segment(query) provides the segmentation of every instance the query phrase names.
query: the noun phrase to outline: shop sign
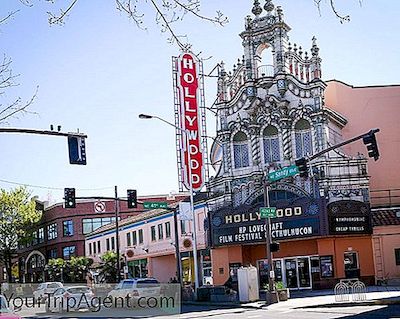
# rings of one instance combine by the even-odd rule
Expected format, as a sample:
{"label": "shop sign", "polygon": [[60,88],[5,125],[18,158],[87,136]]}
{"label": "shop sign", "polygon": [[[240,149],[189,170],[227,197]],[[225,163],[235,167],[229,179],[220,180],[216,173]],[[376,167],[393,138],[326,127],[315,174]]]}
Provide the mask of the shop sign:
{"label": "shop sign", "polygon": [[[262,243],[266,241],[266,221],[262,217],[259,209],[249,207],[247,210],[236,212],[225,210],[210,213],[210,222],[211,240],[213,246],[252,244],[257,242]],[[288,203],[283,207],[277,207],[276,212],[276,217],[271,222],[271,239],[278,240],[302,238],[321,235],[319,212],[323,210],[323,203],[308,198],[304,198],[291,204],[290,207]]]}
{"label": "shop sign", "polygon": [[342,235],[357,234],[371,234],[372,230],[371,217],[369,205],[366,203],[355,201],[347,200],[334,202],[328,205],[329,234],[336,235],[344,234]]}

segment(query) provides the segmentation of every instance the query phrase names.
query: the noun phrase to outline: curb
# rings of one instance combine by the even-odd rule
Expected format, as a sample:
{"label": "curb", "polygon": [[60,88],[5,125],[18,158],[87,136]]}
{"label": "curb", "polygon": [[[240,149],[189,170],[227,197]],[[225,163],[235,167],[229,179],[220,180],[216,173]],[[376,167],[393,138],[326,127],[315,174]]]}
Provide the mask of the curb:
{"label": "curb", "polygon": [[339,303],[341,302],[328,304],[313,305],[301,307],[296,307],[293,309],[300,309],[321,308],[326,308],[345,307],[364,306],[385,305],[400,305],[400,299],[391,300],[387,300],[382,299],[378,300],[375,300],[359,302],[353,302]]}
{"label": "curb", "polygon": [[220,302],[210,302],[206,301],[206,302],[185,301],[181,303],[183,304],[181,305],[185,305],[206,306],[214,306],[224,308],[234,308],[232,307],[239,308],[246,308],[257,309],[261,309],[266,304],[255,305],[252,303],[229,302],[222,303]]}

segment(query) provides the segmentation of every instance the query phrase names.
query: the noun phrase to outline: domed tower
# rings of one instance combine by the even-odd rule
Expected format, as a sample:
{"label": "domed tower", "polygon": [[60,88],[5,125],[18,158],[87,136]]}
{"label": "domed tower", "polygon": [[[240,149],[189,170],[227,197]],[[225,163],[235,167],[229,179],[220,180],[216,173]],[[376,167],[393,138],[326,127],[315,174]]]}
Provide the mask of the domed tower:
{"label": "domed tower", "polygon": [[[208,188],[214,199],[215,207],[230,205],[236,206],[253,203],[262,194],[268,172],[292,165],[296,159],[310,156],[315,153],[341,141],[341,129],[348,123],[344,117],[326,106],[323,98],[326,85],[322,80],[321,62],[316,37],[311,38],[309,52],[289,39],[290,27],[285,21],[282,7],[273,5],[272,0],[266,0],[262,7],[259,0],[255,0],[251,12],[245,19],[245,30],[240,33],[243,49],[243,55],[233,67],[232,71],[227,71],[222,61],[220,65],[217,92],[217,136],[211,150],[211,158],[216,174],[208,183]],[[357,177],[357,184],[368,185],[368,179],[365,171],[366,159],[351,159],[339,151],[326,154],[312,163],[312,178],[303,179],[298,176],[273,184],[277,188],[289,185],[310,196],[318,196],[328,190],[330,185],[344,182],[342,174],[332,170],[329,165],[340,166],[342,171],[353,172]],[[362,199],[368,196],[367,192],[357,198]]]}

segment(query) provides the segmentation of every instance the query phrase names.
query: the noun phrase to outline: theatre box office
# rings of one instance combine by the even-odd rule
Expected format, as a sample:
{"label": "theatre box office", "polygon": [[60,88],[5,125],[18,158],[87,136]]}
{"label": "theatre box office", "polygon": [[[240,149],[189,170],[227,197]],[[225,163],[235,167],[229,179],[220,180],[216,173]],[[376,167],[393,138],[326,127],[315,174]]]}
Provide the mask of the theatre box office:
{"label": "theatre box office", "polygon": [[[273,261],[276,281],[282,281],[286,287],[293,289],[316,289],[331,288],[340,278],[359,278],[368,284],[373,283],[374,275],[371,239],[370,207],[363,202],[349,201],[341,201],[328,205],[323,197],[311,197],[301,190],[290,185],[290,190],[281,190],[277,189],[270,191],[271,207],[277,207],[277,217],[271,220],[271,233],[272,241],[280,243],[280,250],[273,253]],[[252,265],[258,268],[261,289],[268,283],[269,263],[266,257],[266,219],[261,218],[259,210],[263,205],[262,196],[251,204],[244,204],[237,207],[224,207],[218,210],[210,211],[208,221],[209,239],[213,268],[213,276],[214,284],[223,284],[231,276],[234,283],[237,279],[237,269],[241,266]]]}

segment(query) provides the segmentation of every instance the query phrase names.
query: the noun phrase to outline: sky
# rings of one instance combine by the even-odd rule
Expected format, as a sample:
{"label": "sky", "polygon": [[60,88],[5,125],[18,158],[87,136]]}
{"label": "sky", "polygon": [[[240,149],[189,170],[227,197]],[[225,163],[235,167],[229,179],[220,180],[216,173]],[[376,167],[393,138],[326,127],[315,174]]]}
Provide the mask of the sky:
{"label": "sky", "polygon": [[[139,120],[138,114],[145,113],[159,116],[169,121],[174,121],[171,57],[179,55],[180,51],[176,45],[168,43],[168,34],[161,32],[155,21],[155,14],[148,2],[140,1],[140,8],[144,14],[146,30],[141,30],[123,14],[116,10],[114,0],[90,1],[78,1],[62,26],[49,26],[47,12],[67,7],[69,1],[56,1],[54,5],[45,1],[31,0],[33,7],[24,6],[17,0],[0,0],[0,17],[6,16],[8,12],[19,10],[7,23],[0,26],[0,53],[12,59],[13,74],[19,74],[19,84],[0,98],[0,103],[6,104],[17,96],[29,101],[38,86],[37,97],[30,109],[34,114],[27,114],[10,120],[0,126],[37,129],[49,129],[50,125],[61,125],[63,132],[79,131],[88,135],[86,142],[87,166],[69,165],[66,137],[0,133],[0,188],[9,190],[20,184],[29,185],[28,189],[41,200],[62,201],[64,187],[76,187],[76,196],[114,196],[114,185],[118,186],[119,196],[124,197],[127,189],[136,189],[139,196],[179,192],[178,184],[174,129],[157,120]],[[328,1],[323,1],[320,13],[312,0],[275,0],[273,4],[282,6],[286,22],[292,29],[289,34],[291,43],[296,43],[309,51],[312,37],[316,35],[322,61],[323,80],[336,79],[355,86],[400,84],[399,73],[400,44],[398,40],[400,2],[392,0],[363,0],[361,7],[358,0],[337,0],[337,10],[351,16],[351,22],[341,24],[329,8]],[[189,16],[173,25],[177,34],[186,35],[195,53],[201,52],[206,74],[218,63],[224,61],[229,71],[243,53],[239,33],[244,30],[244,18],[251,13],[253,0],[203,0],[201,10],[204,15],[213,16],[218,9],[229,17],[229,23],[222,27]],[[216,78],[205,78],[206,106],[211,106],[216,96]],[[215,116],[207,112],[207,134],[215,137]]]}

